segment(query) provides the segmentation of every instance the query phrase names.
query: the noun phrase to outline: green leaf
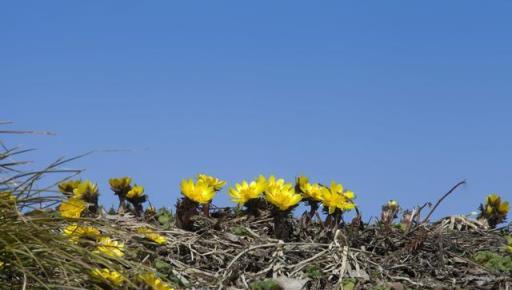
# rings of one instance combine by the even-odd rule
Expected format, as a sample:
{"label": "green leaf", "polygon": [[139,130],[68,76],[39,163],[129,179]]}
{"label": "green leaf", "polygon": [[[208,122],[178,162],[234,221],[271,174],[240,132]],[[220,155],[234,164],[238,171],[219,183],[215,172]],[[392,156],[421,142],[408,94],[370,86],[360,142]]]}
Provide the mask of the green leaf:
{"label": "green leaf", "polygon": [[249,234],[248,230],[245,227],[241,226],[236,226],[231,228],[231,232],[236,235],[241,236],[245,236]]}
{"label": "green leaf", "polygon": [[154,261],[154,265],[156,269],[160,272],[165,273],[170,271],[171,267],[168,263],[161,259],[157,259]]}
{"label": "green leaf", "polygon": [[282,289],[277,282],[276,282],[271,279],[267,279],[265,280],[252,282],[249,286],[251,290],[282,290]]}

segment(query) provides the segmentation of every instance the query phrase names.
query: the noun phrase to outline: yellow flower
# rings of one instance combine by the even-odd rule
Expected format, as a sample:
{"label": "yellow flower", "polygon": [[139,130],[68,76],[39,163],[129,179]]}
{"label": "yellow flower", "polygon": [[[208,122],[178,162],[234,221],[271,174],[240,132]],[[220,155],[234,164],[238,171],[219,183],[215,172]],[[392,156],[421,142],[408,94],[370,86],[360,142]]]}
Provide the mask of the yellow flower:
{"label": "yellow flower", "polygon": [[506,201],[502,201],[501,197],[495,193],[487,196],[485,200],[484,204],[480,204],[480,213],[477,219],[482,219],[486,220],[490,228],[495,228],[498,224],[503,223],[506,219],[507,215],[509,211],[509,203]]}
{"label": "yellow flower", "polygon": [[144,196],[144,187],[139,185],[135,185],[131,190],[127,192],[126,197],[129,199],[138,199]]}
{"label": "yellow flower", "polygon": [[4,262],[2,261],[0,261],[0,269],[3,268],[4,264]]}
{"label": "yellow flower", "polygon": [[501,198],[498,194],[494,193],[495,194],[491,194],[486,197],[486,203],[490,205],[493,205],[500,204],[501,200]]}
{"label": "yellow flower", "polygon": [[88,238],[95,238],[99,236],[100,236],[100,232],[97,228],[90,226],[79,226],[78,224],[74,223],[73,223],[64,228],[63,233],[64,235],[69,236],[71,241],[76,243],[79,239],[83,237]]}
{"label": "yellow flower", "polygon": [[328,210],[329,214],[332,214],[337,209],[344,211],[348,211],[355,208],[355,204],[352,201],[355,197],[354,193],[350,191],[343,191],[343,186],[333,181],[331,184],[330,188],[322,187],[321,192],[321,200],[323,204]]}
{"label": "yellow flower", "polygon": [[125,247],[124,243],[118,242],[113,240],[108,237],[101,237],[98,243],[96,252],[100,252],[108,256],[113,257],[123,257],[124,255],[124,247]]}
{"label": "yellow flower", "polygon": [[334,181],[332,181],[330,187],[331,192],[333,193],[342,194],[344,189],[343,185],[341,184],[339,184]]}
{"label": "yellow flower", "polygon": [[173,288],[166,283],[164,282],[160,279],[153,273],[148,272],[143,274],[139,275],[139,279],[143,281],[146,285],[150,286],[153,290],[174,290],[174,288]]}
{"label": "yellow flower", "polygon": [[148,215],[155,215],[157,213],[156,208],[150,205],[150,206],[147,207],[146,210],[145,214]]}
{"label": "yellow flower", "polygon": [[6,204],[4,205],[10,206],[14,205],[16,202],[16,198],[11,192],[3,191],[5,192],[0,192],[0,205]]}
{"label": "yellow flower", "polygon": [[497,212],[500,214],[505,215],[508,213],[509,209],[509,203],[505,201],[506,202],[502,202],[497,208]]}
{"label": "yellow flower", "polygon": [[323,187],[325,188],[322,188],[322,200],[323,206],[327,208],[328,209],[328,213],[330,214],[334,213],[335,210],[341,207],[344,202],[344,200],[343,196],[337,193],[333,192],[327,188]]}
{"label": "yellow flower", "polygon": [[97,185],[87,180],[88,181],[81,182],[73,191],[73,198],[81,199],[87,201],[93,201],[98,195],[98,189]]}
{"label": "yellow flower", "polygon": [[304,189],[303,194],[307,197],[317,201],[320,201],[321,199],[321,186],[318,184],[308,184]]}
{"label": "yellow flower", "polygon": [[121,286],[123,283],[124,279],[122,275],[118,272],[113,270],[112,271],[107,268],[96,268],[91,271],[91,276],[96,279],[101,280],[107,281],[116,286]]}
{"label": "yellow flower", "polygon": [[280,178],[281,179],[276,179],[275,176],[270,176],[268,180],[267,181],[266,191],[270,190],[274,190],[276,188],[280,188],[284,186],[285,184],[285,183],[284,179]]}
{"label": "yellow flower", "polygon": [[494,210],[492,206],[488,205],[486,207],[486,212],[489,216],[490,215],[492,214]]}
{"label": "yellow flower", "polygon": [[235,185],[235,188],[230,188],[229,193],[233,201],[238,204],[243,205],[248,201],[252,199],[259,198],[264,190],[266,185],[264,185],[265,179],[260,177],[257,181],[253,181],[250,183],[244,180],[242,183]]}
{"label": "yellow flower", "polygon": [[316,201],[320,201],[321,199],[321,186],[318,184],[313,184],[309,183],[308,178],[304,176],[299,176],[297,179],[297,186],[296,186],[305,198]]}
{"label": "yellow flower", "polygon": [[147,239],[151,240],[156,243],[160,245],[162,245],[166,243],[167,242],[167,238],[166,237],[159,234],[153,230],[147,227],[141,227],[137,229],[137,231],[139,234],[143,234]]}
{"label": "yellow flower", "polygon": [[296,184],[297,182],[298,187],[302,190],[308,185],[310,184],[309,181],[308,177],[304,176],[299,176],[297,179]]}
{"label": "yellow flower", "polygon": [[487,196],[485,200],[485,209],[487,213],[489,215],[495,212],[495,213],[499,215],[506,216],[509,210],[509,203],[506,201],[502,201],[500,196],[498,194],[494,193]]}
{"label": "yellow flower", "polygon": [[215,191],[219,191],[225,186],[226,182],[217,178],[203,174],[199,174],[198,177],[198,181],[206,183],[208,186],[213,187]]}
{"label": "yellow flower", "polygon": [[75,198],[71,198],[61,203],[59,207],[60,215],[65,218],[80,218],[80,217],[82,213],[87,207],[87,203],[80,199]]}
{"label": "yellow flower", "polygon": [[392,210],[396,210],[398,207],[399,206],[397,201],[395,200],[389,200],[387,204],[388,208],[390,208]]}
{"label": "yellow flower", "polygon": [[267,182],[266,178],[262,175],[260,175],[256,180],[256,185],[257,191],[264,192],[266,190],[267,186]]}
{"label": "yellow flower", "polygon": [[213,198],[215,194],[215,189],[202,181],[197,181],[196,183],[191,179],[183,180],[180,185],[182,194],[191,200],[201,204],[205,204],[210,202]]}
{"label": "yellow flower", "polygon": [[82,180],[70,180],[59,183],[58,186],[59,190],[63,193],[73,193],[74,189],[75,189],[80,185],[81,181]]}
{"label": "yellow flower", "polygon": [[296,193],[291,183],[285,183],[284,179],[277,179],[273,176],[270,176],[265,193],[266,200],[278,208],[282,211],[288,210],[289,208],[294,206],[300,202],[302,198],[302,195]]}
{"label": "yellow flower", "polygon": [[130,185],[132,181],[133,180],[129,177],[120,177],[118,178],[111,178],[109,179],[109,183],[111,187],[112,191],[116,192],[116,193],[120,192],[127,191],[130,189]]}
{"label": "yellow flower", "polygon": [[344,191],[343,194],[343,195],[347,200],[351,201],[356,198],[355,197],[355,196],[354,192],[347,190],[348,191]]}

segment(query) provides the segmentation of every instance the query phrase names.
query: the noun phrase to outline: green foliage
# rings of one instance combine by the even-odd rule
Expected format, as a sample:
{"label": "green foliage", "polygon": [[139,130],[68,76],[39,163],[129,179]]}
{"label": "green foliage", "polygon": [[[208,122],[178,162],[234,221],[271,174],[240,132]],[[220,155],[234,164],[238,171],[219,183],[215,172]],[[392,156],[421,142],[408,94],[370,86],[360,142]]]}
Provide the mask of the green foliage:
{"label": "green foliage", "polygon": [[257,281],[253,282],[249,285],[251,290],[282,290],[282,289],[274,280],[270,279],[268,279],[261,281]]}
{"label": "green foliage", "polygon": [[509,252],[507,253],[512,254],[512,236],[510,235],[508,235],[505,237],[507,241],[505,246],[504,247],[506,252]]}
{"label": "green foliage", "polygon": [[161,276],[172,282],[174,284],[179,285],[185,288],[191,288],[192,286],[189,281],[188,281],[182,277],[179,277],[173,269],[173,267],[167,262],[164,259],[156,258],[153,263],[154,268],[161,274]]}
{"label": "green foliage", "polygon": [[238,216],[243,214],[243,211],[241,207],[234,207],[233,210],[234,214]]}
{"label": "green foliage", "polygon": [[353,290],[355,288],[356,282],[357,282],[355,278],[344,278],[342,282],[343,288],[345,290]]}
{"label": "green foliage", "polygon": [[108,214],[110,215],[114,215],[117,214],[117,213],[113,206],[108,210]]}
{"label": "green foliage", "polygon": [[324,276],[323,273],[318,266],[314,265],[309,265],[311,266],[306,267],[305,273],[308,278],[313,279],[320,279]]}
{"label": "green foliage", "polygon": [[170,211],[166,208],[160,208],[157,213],[157,219],[163,229],[168,229],[170,228],[173,221],[173,216],[171,211]]}
{"label": "green foliage", "polygon": [[512,273],[512,256],[508,255],[501,255],[497,253],[489,251],[481,251],[476,253],[473,257],[474,261],[493,271],[507,273]]}
{"label": "green foliage", "polygon": [[241,236],[245,236],[249,235],[249,232],[245,227],[241,226],[236,226],[231,228],[231,232],[236,235]]}
{"label": "green foliage", "polygon": [[157,272],[164,273],[168,273],[171,271],[171,267],[168,263],[161,259],[156,258],[154,262],[154,267],[159,271]]}
{"label": "green foliage", "polygon": [[370,289],[372,290],[388,290],[392,289],[388,286],[384,284],[381,284],[374,287]]}

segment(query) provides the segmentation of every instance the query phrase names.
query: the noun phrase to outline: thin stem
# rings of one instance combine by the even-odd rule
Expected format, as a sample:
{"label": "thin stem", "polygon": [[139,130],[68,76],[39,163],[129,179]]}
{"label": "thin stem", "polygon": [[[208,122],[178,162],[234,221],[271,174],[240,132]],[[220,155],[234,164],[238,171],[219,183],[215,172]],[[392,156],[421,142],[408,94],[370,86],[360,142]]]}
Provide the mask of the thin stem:
{"label": "thin stem", "polygon": [[461,181],[455,185],[446,193],[439,199],[426,217],[423,221],[422,223],[424,223],[429,220],[429,219],[433,213],[442,201],[453,192],[460,186],[466,183],[465,179],[464,181]]}

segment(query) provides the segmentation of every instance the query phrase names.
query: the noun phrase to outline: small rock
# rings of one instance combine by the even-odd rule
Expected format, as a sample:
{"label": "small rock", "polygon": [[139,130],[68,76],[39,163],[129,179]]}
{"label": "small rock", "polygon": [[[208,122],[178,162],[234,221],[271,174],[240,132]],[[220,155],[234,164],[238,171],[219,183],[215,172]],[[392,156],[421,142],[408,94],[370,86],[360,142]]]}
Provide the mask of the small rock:
{"label": "small rock", "polygon": [[395,290],[403,290],[405,289],[402,283],[398,282],[393,282],[389,284],[390,289]]}
{"label": "small rock", "polygon": [[281,276],[273,279],[283,290],[300,290],[304,289],[305,284],[310,280],[308,279],[302,279],[290,278],[285,276]]}

